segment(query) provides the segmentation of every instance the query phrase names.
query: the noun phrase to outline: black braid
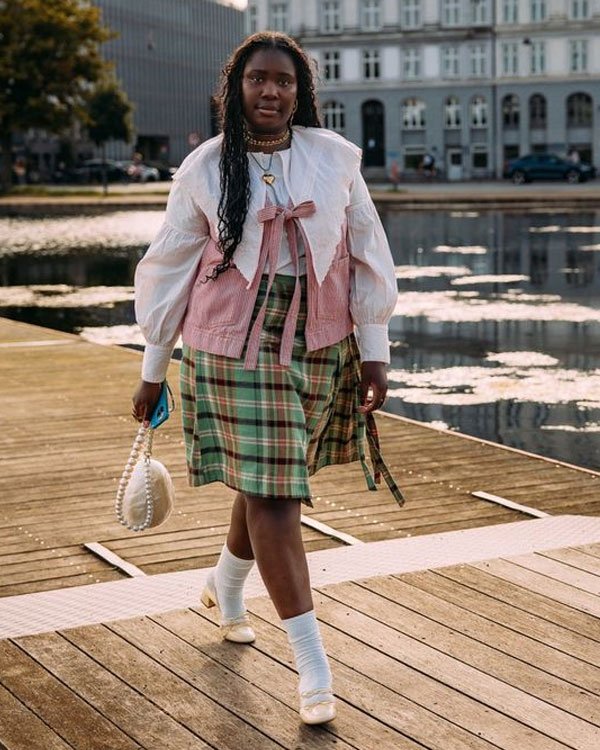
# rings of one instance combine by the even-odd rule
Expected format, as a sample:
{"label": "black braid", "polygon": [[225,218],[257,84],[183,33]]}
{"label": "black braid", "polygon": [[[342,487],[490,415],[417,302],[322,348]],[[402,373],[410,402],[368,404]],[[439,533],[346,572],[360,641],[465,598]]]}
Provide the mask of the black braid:
{"label": "black braid", "polygon": [[246,39],[233,53],[223,69],[220,90],[216,98],[223,136],[222,148],[219,165],[221,195],[217,213],[219,222],[218,227],[219,243],[223,259],[206,280],[215,278],[232,266],[232,257],[241,239],[250,201],[250,180],[244,131],[244,119],[242,105],[242,77],[247,61],[254,52],[263,49],[276,49],[286,53],[293,59],[297,81],[297,99],[298,105],[293,117],[294,124],[311,127],[321,127],[318,111],[313,74],[308,56],[293,39],[282,33],[268,31],[254,34]]}

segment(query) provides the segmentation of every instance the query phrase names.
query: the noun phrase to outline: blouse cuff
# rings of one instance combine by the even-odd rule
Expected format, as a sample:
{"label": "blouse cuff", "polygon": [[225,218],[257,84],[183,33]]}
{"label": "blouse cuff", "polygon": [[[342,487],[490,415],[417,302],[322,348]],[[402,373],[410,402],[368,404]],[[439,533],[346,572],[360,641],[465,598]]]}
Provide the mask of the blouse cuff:
{"label": "blouse cuff", "polygon": [[149,344],[146,344],[143,357],[141,378],[145,381],[152,383],[162,383],[165,379],[174,347]]}
{"label": "blouse cuff", "polygon": [[387,324],[363,324],[356,326],[356,330],[357,340],[361,358],[361,362],[373,361],[382,362],[386,364],[390,364],[390,352],[388,336],[388,328]]}

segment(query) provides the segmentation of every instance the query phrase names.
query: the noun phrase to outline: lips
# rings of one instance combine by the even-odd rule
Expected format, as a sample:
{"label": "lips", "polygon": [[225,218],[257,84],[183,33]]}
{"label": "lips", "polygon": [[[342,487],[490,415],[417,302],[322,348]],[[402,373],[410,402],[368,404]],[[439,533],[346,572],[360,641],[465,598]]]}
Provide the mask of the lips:
{"label": "lips", "polygon": [[263,106],[260,105],[256,107],[258,110],[263,111],[275,113],[280,111],[280,110],[276,108]]}

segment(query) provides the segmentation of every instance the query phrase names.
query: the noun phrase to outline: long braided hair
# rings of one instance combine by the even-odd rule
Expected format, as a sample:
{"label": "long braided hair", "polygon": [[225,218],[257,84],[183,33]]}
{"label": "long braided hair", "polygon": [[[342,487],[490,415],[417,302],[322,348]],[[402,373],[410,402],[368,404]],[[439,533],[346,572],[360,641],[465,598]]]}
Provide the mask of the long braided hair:
{"label": "long braided hair", "polygon": [[283,51],[291,57],[295,67],[297,83],[297,108],[293,116],[294,124],[312,127],[321,127],[315,93],[314,80],[309,59],[306,54],[293,39],[282,33],[267,31],[251,35],[234,51],[222,72],[220,89],[215,99],[223,135],[222,147],[219,165],[221,195],[217,213],[218,221],[219,245],[224,257],[208,278],[213,279],[231,267],[233,255],[241,240],[244,225],[247,215],[250,197],[250,180],[244,131],[245,125],[243,111],[242,88],[243,71],[249,59],[256,51],[265,49]]}

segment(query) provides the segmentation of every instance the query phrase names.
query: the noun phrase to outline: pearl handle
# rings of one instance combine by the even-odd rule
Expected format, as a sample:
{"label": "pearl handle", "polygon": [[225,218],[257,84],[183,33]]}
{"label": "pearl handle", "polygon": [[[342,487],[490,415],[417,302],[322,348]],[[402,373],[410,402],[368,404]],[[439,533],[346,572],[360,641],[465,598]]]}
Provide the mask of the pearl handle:
{"label": "pearl handle", "polygon": [[[154,509],[154,501],[152,493],[150,470],[150,462],[152,451],[153,429],[141,424],[133,444],[130,455],[120,480],[117,491],[115,503],[115,512],[120,523],[131,531],[143,531],[150,527]],[[123,515],[123,499],[134,468],[138,461],[143,450],[144,459],[145,487],[146,512],[145,517],[141,524],[130,524]]]}

